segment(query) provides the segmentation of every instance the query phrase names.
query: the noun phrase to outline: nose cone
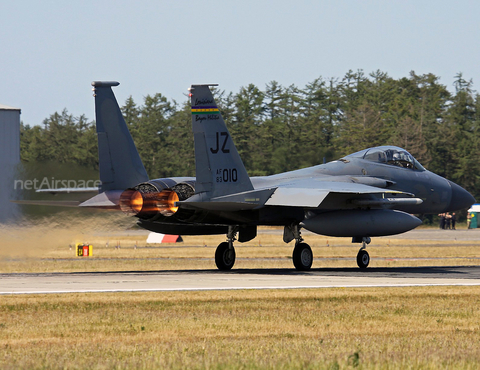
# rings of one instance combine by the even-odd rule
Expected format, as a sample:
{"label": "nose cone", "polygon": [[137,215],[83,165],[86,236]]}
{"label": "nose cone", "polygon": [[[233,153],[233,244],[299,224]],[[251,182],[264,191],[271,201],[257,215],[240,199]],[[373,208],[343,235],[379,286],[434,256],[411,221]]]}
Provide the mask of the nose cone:
{"label": "nose cone", "polygon": [[462,209],[468,208],[475,203],[475,198],[467,191],[458,185],[448,180],[451,188],[452,194],[451,200],[447,210],[445,211],[454,211]]}

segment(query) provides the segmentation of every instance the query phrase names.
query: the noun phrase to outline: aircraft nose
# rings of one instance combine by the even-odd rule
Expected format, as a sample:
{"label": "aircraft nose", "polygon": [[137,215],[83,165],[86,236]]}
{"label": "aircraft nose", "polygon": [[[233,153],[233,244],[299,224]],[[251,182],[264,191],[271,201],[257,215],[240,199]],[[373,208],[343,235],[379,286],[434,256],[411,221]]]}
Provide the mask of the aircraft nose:
{"label": "aircraft nose", "polygon": [[475,198],[467,191],[458,185],[448,180],[450,185],[452,193],[450,204],[447,211],[454,211],[462,209],[468,208],[475,203]]}

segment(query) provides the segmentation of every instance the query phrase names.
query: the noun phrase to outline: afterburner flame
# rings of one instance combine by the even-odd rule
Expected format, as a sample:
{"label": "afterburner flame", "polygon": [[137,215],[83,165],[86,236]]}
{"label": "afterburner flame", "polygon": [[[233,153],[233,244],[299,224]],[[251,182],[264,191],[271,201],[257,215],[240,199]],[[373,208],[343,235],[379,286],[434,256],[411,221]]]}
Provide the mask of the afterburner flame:
{"label": "afterburner flame", "polygon": [[130,202],[130,206],[135,213],[136,211],[137,215],[142,210],[144,203],[142,195],[139,191],[135,191],[131,197]]}
{"label": "afterburner flame", "polygon": [[177,202],[179,201],[179,197],[177,193],[174,191],[172,191],[168,199],[168,207],[171,212],[176,213],[178,210],[178,206],[175,206],[175,202]]}
{"label": "afterburner flame", "polygon": [[175,206],[175,202],[179,200],[179,198],[175,191],[169,190],[164,190],[158,194],[157,207],[160,213],[165,216],[170,216],[177,212],[178,208]]}
{"label": "afterburner flame", "polygon": [[[136,214],[141,210],[142,206],[143,205],[137,204],[141,201],[143,204],[143,199],[140,192],[131,189],[127,189],[121,194],[119,202],[120,207],[123,212],[130,214]],[[138,199],[137,198],[135,208],[132,204],[132,199],[135,199],[137,196],[136,192],[137,193],[139,194],[141,199]]]}
{"label": "afterburner flame", "polygon": [[171,216],[178,211],[178,207],[175,206],[175,202],[179,201],[179,195],[174,191],[169,189],[159,192],[145,193],[135,190],[128,189],[123,192],[120,198],[120,206],[123,211],[127,213],[132,213],[141,217],[151,217],[159,213],[165,216]]}

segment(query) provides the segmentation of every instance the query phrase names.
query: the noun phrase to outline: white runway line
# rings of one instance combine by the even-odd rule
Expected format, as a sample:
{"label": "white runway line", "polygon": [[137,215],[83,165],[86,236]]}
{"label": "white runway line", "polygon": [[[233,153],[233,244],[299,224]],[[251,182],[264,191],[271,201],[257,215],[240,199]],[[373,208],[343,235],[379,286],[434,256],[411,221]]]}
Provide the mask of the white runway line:
{"label": "white runway line", "polygon": [[[405,273],[404,277],[393,276],[351,275],[332,276],[316,272],[309,274],[302,274],[228,273],[212,272],[146,273],[136,272],[132,273],[57,274],[3,275],[0,281],[0,295],[25,294],[44,294],[132,292],[191,291],[233,290],[301,289],[350,288],[397,287],[442,286],[480,286],[480,279],[477,274],[470,279],[465,278],[465,274],[457,274],[458,278],[451,277],[448,273],[437,277],[425,276],[417,276],[411,273]],[[391,273],[398,276],[398,271]]]}

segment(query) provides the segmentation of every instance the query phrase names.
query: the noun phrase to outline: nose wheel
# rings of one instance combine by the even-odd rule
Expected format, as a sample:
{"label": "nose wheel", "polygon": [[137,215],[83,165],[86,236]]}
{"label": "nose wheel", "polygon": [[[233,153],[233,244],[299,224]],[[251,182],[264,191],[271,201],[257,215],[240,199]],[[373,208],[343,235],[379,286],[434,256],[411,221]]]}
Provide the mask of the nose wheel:
{"label": "nose wheel", "polygon": [[370,257],[367,251],[363,249],[362,249],[358,252],[357,257],[357,264],[359,268],[364,269],[368,266],[370,261]]}

